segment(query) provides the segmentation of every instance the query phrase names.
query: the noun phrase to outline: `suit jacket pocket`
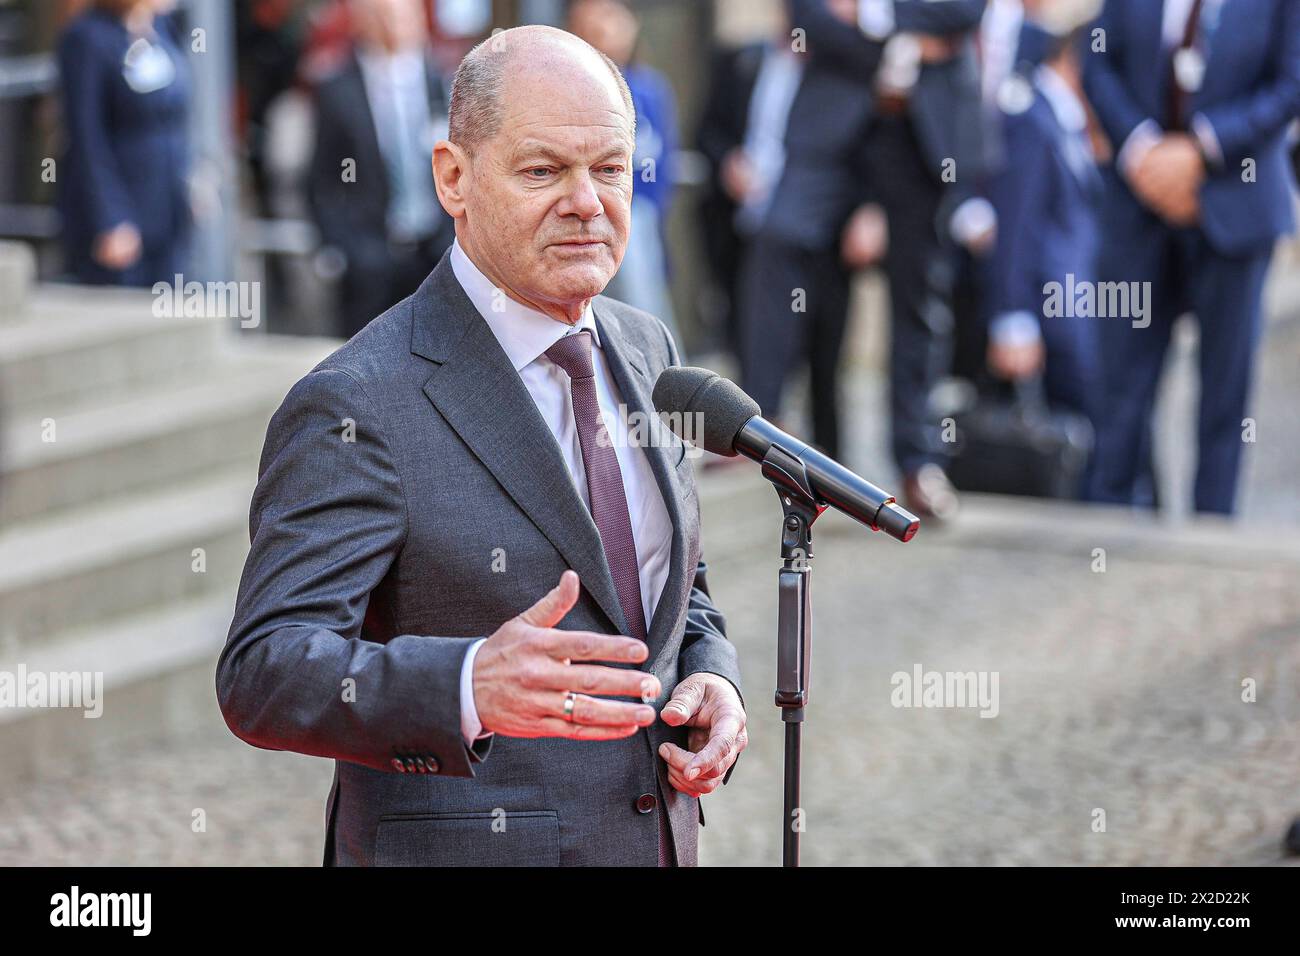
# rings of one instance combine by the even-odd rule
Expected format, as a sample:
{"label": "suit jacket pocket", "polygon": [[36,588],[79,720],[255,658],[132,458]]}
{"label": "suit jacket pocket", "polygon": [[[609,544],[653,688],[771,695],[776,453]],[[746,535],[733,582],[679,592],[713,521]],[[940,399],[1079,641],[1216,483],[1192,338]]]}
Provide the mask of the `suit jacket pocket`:
{"label": "suit jacket pocket", "polygon": [[559,815],[551,810],[500,812],[451,812],[382,816],[377,828],[374,861],[377,866],[559,866]]}

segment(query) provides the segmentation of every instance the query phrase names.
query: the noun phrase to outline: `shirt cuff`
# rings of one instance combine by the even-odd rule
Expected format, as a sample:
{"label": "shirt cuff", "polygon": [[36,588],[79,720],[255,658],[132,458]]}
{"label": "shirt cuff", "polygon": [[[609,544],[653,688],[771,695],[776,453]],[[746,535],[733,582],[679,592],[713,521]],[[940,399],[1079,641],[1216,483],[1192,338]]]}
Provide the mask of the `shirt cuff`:
{"label": "shirt cuff", "polygon": [[461,720],[461,732],[466,745],[472,747],[475,741],[492,735],[484,732],[475,704],[473,694],[473,670],[476,654],[487,638],[483,638],[471,645],[464,657],[459,681]]}
{"label": "shirt cuff", "polygon": [[1220,142],[1211,122],[1202,113],[1197,113],[1192,118],[1190,126],[1191,131],[1199,143],[1202,152],[1208,161],[1216,167],[1221,167],[1224,162],[1224,158]]}
{"label": "shirt cuff", "polygon": [[1161,140],[1162,132],[1155,120],[1147,119],[1134,128],[1124,143],[1116,159],[1118,169],[1126,179],[1131,178],[1145,156]]}
{"label": "shirt cuff", "polygon": [[875,40],[884,40],[895,31],[895,18],[893,4],[894,0],[859,0],[858,13],[859,28],[869,37]]}
{"label": "shirt cuff", "polygon": [[991,339],[1000,345],[1012,347],[1036,344],[1041,338],[1041,331],[1038,321],[1034,315],[1026,310],[1000,314],[991,322],[989,332]]}

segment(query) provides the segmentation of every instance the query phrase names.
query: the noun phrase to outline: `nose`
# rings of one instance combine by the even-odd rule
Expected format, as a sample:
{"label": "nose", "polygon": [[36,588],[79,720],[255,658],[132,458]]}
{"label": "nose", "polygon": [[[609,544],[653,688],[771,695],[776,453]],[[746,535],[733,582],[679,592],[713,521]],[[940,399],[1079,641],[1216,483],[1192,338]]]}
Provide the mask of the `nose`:
{"label": "nose", "polygon": [[556,211],[563,216],[573,215],[585,222],[595,219],[603,214],[603,206],[590,174],[587,170],[578,170],[573,173],[567,190]]}

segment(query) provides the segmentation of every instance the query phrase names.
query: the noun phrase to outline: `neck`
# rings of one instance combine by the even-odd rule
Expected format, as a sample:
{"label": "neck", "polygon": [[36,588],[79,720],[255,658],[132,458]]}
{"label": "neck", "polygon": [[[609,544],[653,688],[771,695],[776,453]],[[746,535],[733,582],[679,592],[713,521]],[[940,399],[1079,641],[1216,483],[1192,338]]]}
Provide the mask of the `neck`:
{"label": "neck", "polygon": [[513,301],[539,312],[558,322],[570,326],[576,326],[582,319],[591,301],[590,297],[575,301],[561,302],[533,298],[518,292],[502,281],[490,260],[481,254],[467,238],[458,232],[457,240],[466,256],[493,285]]}

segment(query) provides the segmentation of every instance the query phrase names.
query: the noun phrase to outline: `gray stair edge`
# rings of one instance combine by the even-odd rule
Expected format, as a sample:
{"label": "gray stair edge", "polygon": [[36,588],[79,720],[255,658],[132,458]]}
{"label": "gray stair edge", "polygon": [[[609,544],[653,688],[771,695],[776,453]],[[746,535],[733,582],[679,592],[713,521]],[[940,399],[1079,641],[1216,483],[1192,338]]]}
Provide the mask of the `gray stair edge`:
{"label": "gray stair edge", "polygon": [[[77,672],[102,675],[103,705],[108,707],[112,691],[207,660],[215,664],[233,613],[233,593],[217,592],[209,595],[137,614],[94,628],[78,628],[11,660],[0,660],[0,673],[17,674],[21,665],[29,675]],[[51,708],[0,708],[0,724],[38,717]]]}
{"label": "gray stair edge", "polygon": [[[128,559],[174,546],[178,541],[193,541],[216,532],[245,527],[256,474],[243,467],[230,467],[200,481],[187,481],[178,489],[151,489],[110,497],[84,506],[62,509],[54,515],[30,518],[0,530],[0,586],[0,593],[121,563]],[[38,561],[39,556],[53,553],[56,557]],[[94,536],[86,533],[86,527],[96,532]]]}
{"label": "gray stair edge", "polygon": [[[309,340],[297,349],[276,344],[269,350],[223,348],[213,362],[188,381],[152,382],[114,397],[101,405],[92,405],[85,399],[64,399],[64,408],[44,406],[39,411],[17,410],[4,414],[3,424],[5,456],[0,465],[0,475],[68,461],[105,451],[122,444],[133,444],[203,424],[249,414],[269,406],[275,408],[296,380],[307,373],[326,353],[320,340]],[[46,443],[22,437],[48,418],[66,427],[69,420],[75,425],[85,425],[91,436],[88,441]],[[188,406],[173,406],[166,401],[178,392],[191,400]],[[145,416],[132,414],[150,407],[159,402],[164,414]],[[193,404],[206,396],[220,395],[229,388],[229,396],[217,402]],[[41,416],[37,422],[23,420],[28,414]]]}

